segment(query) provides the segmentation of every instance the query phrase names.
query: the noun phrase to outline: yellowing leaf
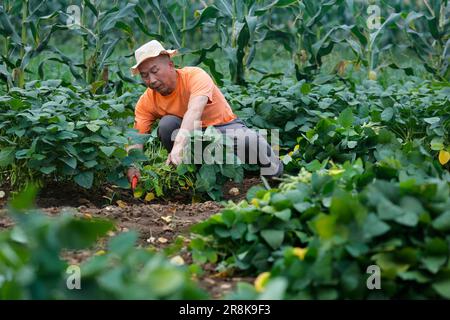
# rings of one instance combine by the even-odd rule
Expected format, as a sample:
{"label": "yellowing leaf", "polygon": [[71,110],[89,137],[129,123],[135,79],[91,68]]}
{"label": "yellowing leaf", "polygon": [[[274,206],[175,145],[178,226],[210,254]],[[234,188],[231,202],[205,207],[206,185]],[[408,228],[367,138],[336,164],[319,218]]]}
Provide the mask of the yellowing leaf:
{"label": "yellowing leaf", "polygon": [[328,171],[329,175],[337,175],[346,171],[343,169],[331,169],[329,170]]}
{"label": "yellowing leaf", "polygon": [[168,231],[173,232],[173,228],[170,226],[167,225],[163,227],[163,231]]}
{"label": "yellowing leaf", "polygon": [[117,200],[116,203],[120,208],[125,208],[127,207],[127,203],[125,203],[125,202],[121,200]]}
{"label": "yellowing leaf", "polygon": [[450,153],[444,150],[440,150],[439,155],[439,161],[441,165],[443,165],[447,164],[450,160]]}
{"label": "yellowing leaf", "polygon": [[159,237],[158,239],[158,243],[159,242],[163,244],[168,242],[168,239],[167,239],[163,237]]}
{"label": "yellowing leaf", "polygon": [[149,202],[153,200],[154,198],[155,200],[155,196],[154,193],[150,192],[149,194],[148,192],[145,198],[145,201]]}
{"label": "yellowing leaf", "polygon": [[170,261],[172,264],[180,266],[185,264],[185,262],[183,258],[181,256],[177,255],[170,259]]}
{"label": "yellowing leaf", "polygon": [[89,219],[89,220],[93,218],[91,214],[87,213],[85,213],[84,216],[84,218]]}
{"label": "yellowing leaf", "polygon": [[294,150],[294,152],[298,150],[299,149],[299,145],[297,145],[299,144],[295,145]]}
{"label": "yellowing leaf", "polygon": [[103,250],[101,250],[97,251],[94,255],[96,256],[100,256],[105,254],[107,253]]}
{"label": "yellowing leaf", "polygon": [[210,277],[214,278],[226,278],[230,277],[230,272],[226,270],[227,271],[222,271],[214,274]]}
{"label": "yellowing leaf", "polygon": [[253,198],[250,203],[256,207],[259,208],[259,200],[257,198]]}
{"label": "yellowing leaf", "polygon": [[264,290],[264,288],[267,283],[269,279],[271,274],[268,272],[262,272],[255,280],[254,285],[257,292],[263,292]]}
{"label": "yellowing leaf", "polygon": [[300,259],[300,260],[304,260],[304,258],[308,250],[307,248],[303,248],[295,247],[297,248],[293,248],[292,252],[294,252],[292,253]]}
{"label": "yellowing leaf", "polygon": [[139,198],[143,195],[144,191],[142,189],[138,188],[139,189],[135,189],[134,193],[133,191],[134,198],[138,199]]}

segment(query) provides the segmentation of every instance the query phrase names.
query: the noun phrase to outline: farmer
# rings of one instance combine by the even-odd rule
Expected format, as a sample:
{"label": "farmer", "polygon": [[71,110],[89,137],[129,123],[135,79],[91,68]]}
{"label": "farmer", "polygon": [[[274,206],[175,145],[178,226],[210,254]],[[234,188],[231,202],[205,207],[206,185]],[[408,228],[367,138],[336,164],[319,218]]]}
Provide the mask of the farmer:
{"label": "farmer", "polygon": [[[239,135],[238,143],[244,144],[242,147],[249,158],[256,156],[261,169],[261,175],[271,178],[281,176],[283,169],[283,164],[263,137],[247,127],[233,112],[223,95],[211,78],[205,71],[197,67],[185,67],[177,70],[170,58],[176,54],[176,50],[167,50],[155,39],[137,49],[135,53],[136,65],[131,68],[133,75],[139,74],[148,87],[137,103],[135,110],[135,127],[141,134],[148,133],[155,120],[160,119],[157,134],[163,145],[169,152],[167,164],[179,165],[183,161],[182,152],[185,144],[189,138],[182,132],[188,132],[209,126],[213,126],[222,133]],[[139,178],[140,174],[138,169],[131,167],[126,174],[130,182],[134,176]],[[142,144],[128,146],[128,150],[135,148],[143,148]],[[242,154],[237,156],[242,159]]]}

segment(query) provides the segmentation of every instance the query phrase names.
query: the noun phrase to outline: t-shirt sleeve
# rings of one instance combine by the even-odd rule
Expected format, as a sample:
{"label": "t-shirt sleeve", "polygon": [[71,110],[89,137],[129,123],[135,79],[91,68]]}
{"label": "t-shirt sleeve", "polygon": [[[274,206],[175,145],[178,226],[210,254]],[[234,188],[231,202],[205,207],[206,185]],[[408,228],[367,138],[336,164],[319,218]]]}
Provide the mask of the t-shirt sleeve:
{"label": "t-shirt sleeve", "polygon": [[215,84],[210,76],[203,70],[198,68],[189,76],[190,97],[201,96],[208,96],[208,102],[212,102],[213,92]]}
{"label": "t-shirt sleeve", "polygon": [[140,134],[148,133],[151,129],[152,124],[158,118],[152,111],[152,104],[146,92],[140,97],[137,103],[135,109],[135,119],[134,128],[138,130]]}

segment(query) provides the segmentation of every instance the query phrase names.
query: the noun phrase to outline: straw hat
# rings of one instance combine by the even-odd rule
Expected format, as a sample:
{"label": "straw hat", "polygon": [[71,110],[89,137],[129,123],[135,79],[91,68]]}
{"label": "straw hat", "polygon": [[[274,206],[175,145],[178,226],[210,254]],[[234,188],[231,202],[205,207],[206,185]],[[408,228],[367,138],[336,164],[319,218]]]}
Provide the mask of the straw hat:
{"label": "straw hat", "polygon": [[136,64],[131,69],[132,74],[135,75],[139,73],[138,66],[147,59],[158,56],[162,54],[170,55],[170,57],[174,56],[177,52],[177,50],[167,50],[163,47],[159,41],[155,40],[151,40],[151,41],[143,45],[135,51]]}

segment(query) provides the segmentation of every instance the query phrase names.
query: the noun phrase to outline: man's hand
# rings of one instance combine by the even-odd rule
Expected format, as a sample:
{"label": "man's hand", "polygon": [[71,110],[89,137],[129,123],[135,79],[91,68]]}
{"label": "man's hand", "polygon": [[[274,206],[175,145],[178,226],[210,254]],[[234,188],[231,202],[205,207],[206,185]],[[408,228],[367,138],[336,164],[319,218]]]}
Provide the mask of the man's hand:
{"label": "man's hand", "polygon": [[[129,182],[132,183],[132,180],[135,175],[138,179],[139,180],[141,176],[140,173],[140,172],[137,168],[133,167],[130,167],[127,172],[127,177]],[[126,151],[128,152],[133,149],[138,149],[143,150],[143,144],[136,144],[134,145],[128,146],[126,147]]]}
{"label": "man's hand", "polygon": [[173,164],[176,166],[177,166],[182,163],[182,157],[183,147],[178,144],[175,144],[166,161],[166,164],[169,165],[172,163]]}
{"label": "man's hand", "polygon": [[174,145],[167,159],[166,164],[172,163],[177,166],[182,163],[182,154],[185,144],[189,141],[187,133],[191,132],[192,130],[201,129],[201,117],[204,109],[208,101],[208,96],[196,96],[189,99],[188,109],[183,118],[180,128],[179,132],[175,138]]}
{"label": "man's hand", "polygon": [[140,177],[141,177],[140,172],[137,168],[133,167],[130,167],[127,172],[127,177],[129,182],[131,183],[134,176],[136,176],[138,179],[139,181]]}

